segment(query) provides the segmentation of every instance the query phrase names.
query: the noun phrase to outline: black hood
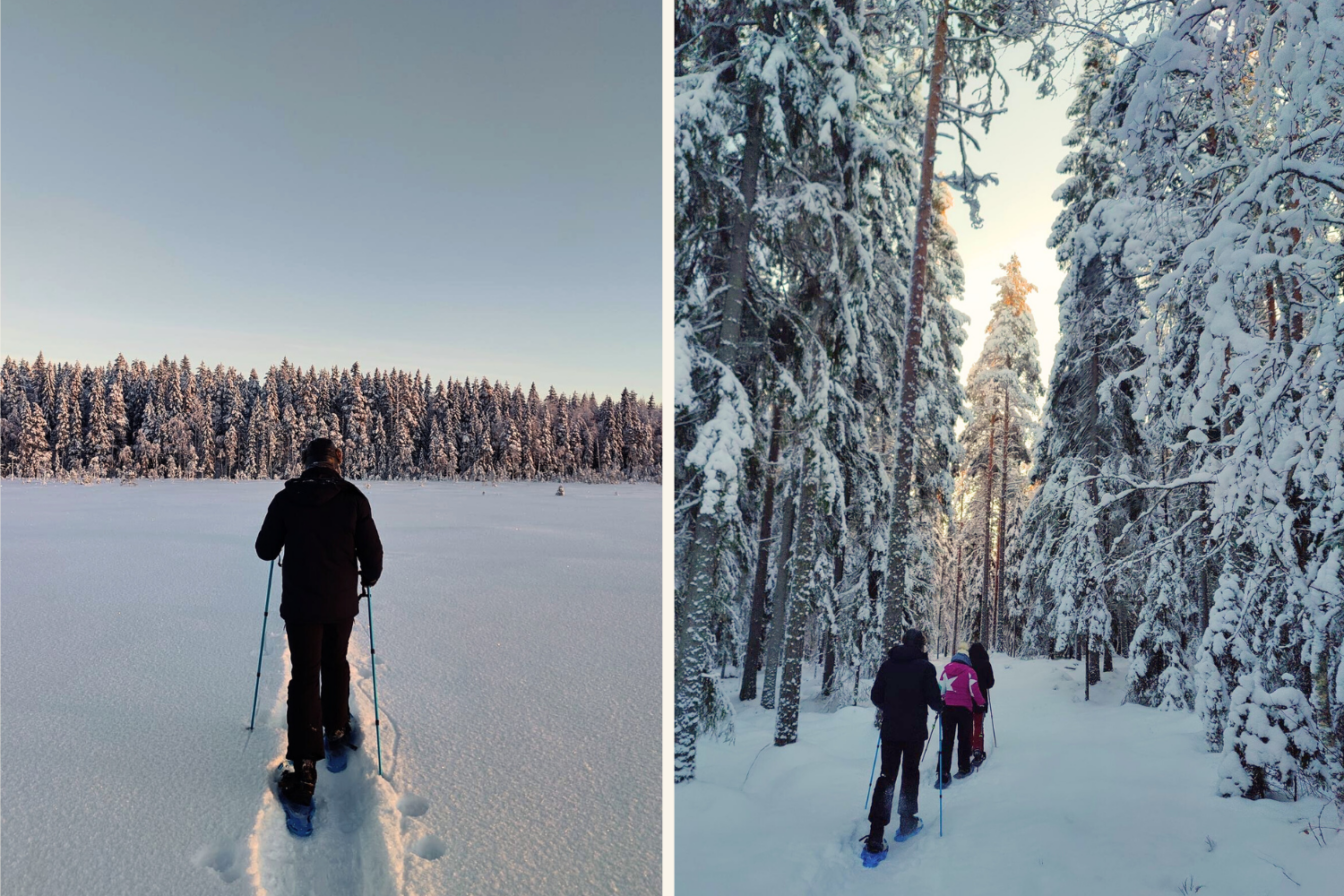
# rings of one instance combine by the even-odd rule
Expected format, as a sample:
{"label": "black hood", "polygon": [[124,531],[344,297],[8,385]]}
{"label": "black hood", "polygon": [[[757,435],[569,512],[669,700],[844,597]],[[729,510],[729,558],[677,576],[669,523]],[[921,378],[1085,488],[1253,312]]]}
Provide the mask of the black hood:
{"label": "black hood", "polygon": [[300,478],[288,480],[285,487],[288,494],[298,505],[309,507],[320,506],[330,501],[349,485],[333,468],[323,465],[315,465],[306,469]]}
{"label": "black hood", "polygon": [[899,644],[890,648],[888,656],[890,660],[898,662],[908,662],[925,658],[924,651],[913,646],[904,644]]}

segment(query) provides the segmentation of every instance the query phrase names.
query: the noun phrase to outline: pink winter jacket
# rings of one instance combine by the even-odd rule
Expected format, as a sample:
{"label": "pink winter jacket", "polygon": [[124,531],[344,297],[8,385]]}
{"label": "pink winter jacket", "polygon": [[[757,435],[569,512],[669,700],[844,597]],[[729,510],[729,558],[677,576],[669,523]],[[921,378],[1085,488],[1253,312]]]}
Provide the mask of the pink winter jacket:
{"label": "pink winter jacket", "polygon": [[941,678],[951,683],[944,694],[944,703],[949,706],[959,706],[969,709],[985,705],[985,699],[980,689],[976,675],[968,659],[962,654],[957,654],[944,668]]}

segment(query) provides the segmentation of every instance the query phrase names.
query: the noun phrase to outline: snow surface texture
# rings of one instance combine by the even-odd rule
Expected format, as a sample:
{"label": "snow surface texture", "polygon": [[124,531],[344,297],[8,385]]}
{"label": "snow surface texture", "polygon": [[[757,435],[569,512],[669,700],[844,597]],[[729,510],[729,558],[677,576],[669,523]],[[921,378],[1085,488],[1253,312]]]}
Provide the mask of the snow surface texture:
{"label": "snow surface texture", "polygon": [[[1344,860],[1344,836],[1327,832],[1325,848],[1304,831],[1322,813],[1322,801],[1277,802],[1219,798],[1215,791],[1219,755],[1207,752],[1196,716],[1121,704],[1126,680],[1125,659],[1083,701],[1082,664],[1069,661],[1020,661],[996,654],[993,702],[998,749],[986,724],[987,763],[969,779],[953,782],[943,795],[943,836],[939,838],[939,801],[934,779],[938,742],[933,742],[923,760],[919,804],[925,830],[907,843],[890,843],[896,822],[886,832],[891,854],[876,870],[863,869],[858,852],[868,828],[864,803],[877,740],[870,704],[828,714],[816,711],[819,680],[810,676],[798,744],[776,749],[773,744],[774,712],[736,703],[736,743],[701,740],[696,779],[676,787],[676,889],[688,893],[992,894],[996,896],[1135,896],[1200,892],[1228,896],[1337,893]],[[1324,824],[1339,827],[1332,808],[1325,809]]]}
{"label": "snow surface texture", "polygon": [[3,594],[0,803],[5,837],[0,863],[5,896],[62,893],[473,894],[658,893],[660,886],[660,491],[656,485],[568,485],[560,502],[553,483],[469,484],[373,483],[368,493],[386,550],[386,572],[373,594],[385,779],[377,777],[367,619],[363,605],[351,641],[352,705],[364,725],[365,741],[339,776],[319,765],[315,834],[306,841],[289,836],[268,779],[284,755],[287,662],[277,575],[266,633],[256,730],[247,736],[268,571],[251,546],[277,482],[142,482],[136,487],[4,483],[0,583]]}

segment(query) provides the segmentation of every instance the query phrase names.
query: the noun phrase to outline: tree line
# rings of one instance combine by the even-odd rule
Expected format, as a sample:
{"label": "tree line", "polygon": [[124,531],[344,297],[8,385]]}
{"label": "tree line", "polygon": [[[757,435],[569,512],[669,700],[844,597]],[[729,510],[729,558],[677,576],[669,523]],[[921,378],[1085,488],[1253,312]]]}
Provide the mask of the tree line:
{"label": "tree line", "polygon": [[272,478],[298,475],[302,448],[312,438],[328,437],[344,450],[343,474],[351,478],[655,480],[661,477],[661,406],[624,389],[619,400],[577,394],[566,395],[481,379],[433,382],[429,377],[397,370],[365,372],[358,367],[302,370],[285,360],[261,377],[254,369],[246,376],[231,368],[164,359],[154,365],[121,357],[104,366],[47,362],[40,353],[34,362],[7,357],[0,368],[0,467],[5,475],[27,477]]}

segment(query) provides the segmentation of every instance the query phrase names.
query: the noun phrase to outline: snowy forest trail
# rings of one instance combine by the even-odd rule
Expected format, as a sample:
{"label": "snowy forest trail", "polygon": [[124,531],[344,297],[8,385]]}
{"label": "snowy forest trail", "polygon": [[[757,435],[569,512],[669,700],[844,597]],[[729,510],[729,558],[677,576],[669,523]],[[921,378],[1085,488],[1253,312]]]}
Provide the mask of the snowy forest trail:
{"label": "snowy forest trail", "polygon": [[797,745],[773,748],[774,712],[738,705],[736,744],[702,741],[696,780],[677,787],[677,889],[695,893],[802,892],[813,894],[965,893],[1022,894],[1174,894],[1185,884],[1219,894],[1327,893],[1336,885],[1344,843],[1337,839],[1322,847],[1303,831],[1322,809],[1319,799],[1287,803],[1218,798],[1213,790],[1219,756],[1205,751],[1197,717],[1123,704],[1124,660],[1083,703],[1082,663],[1042,660],[1020,661],[997,655],[993,700],[998,749],[986,724],[987,763],[972,778],[954,782],[943,794],[943,836],[939,838],[939,798],[933,782],[939,744],[934,740],[922,761],[919,809],[926,829],[906,844],[889,843],[890,855],[876,870],[863,869],[858,855],[867,827],[864,803],[877,740],[871,706],[846,707],[832,713],[805,712]]}

